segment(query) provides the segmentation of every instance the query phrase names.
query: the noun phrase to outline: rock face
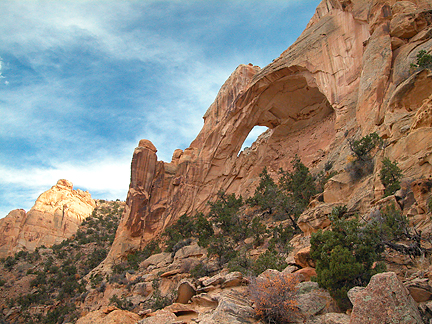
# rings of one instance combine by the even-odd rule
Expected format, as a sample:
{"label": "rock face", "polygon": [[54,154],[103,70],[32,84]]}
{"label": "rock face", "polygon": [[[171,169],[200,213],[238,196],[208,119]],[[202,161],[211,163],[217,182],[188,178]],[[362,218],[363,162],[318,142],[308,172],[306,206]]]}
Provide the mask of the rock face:
{"label": "rock face", "polygon": [[115,324],[119,323],[126,324],[134,324],[141,320],[141,317],[134,313],[128,311],[117,309],[116,307],[110,306],[111,307],[106,307],[100,310],[92,312],[81,318],[75,323],[80,324]]}
{"label": "rock face", "polygon": [[27,213],[23,210],[13,210],[4,218],[0,220],[0,258],[12,255],[21,250],[26,250],[33,251],[35,248],[43,245],[48,246],[59,243],[65,239],[75,234],[80,223],[91,214],[96,205],[90,194],[81,190],[74,190],[71,182],[62,179],[58,181],[56,185],[39,196],[34,205]]}
{"label": "rock face", "polygon": [[384,323],[423,323],[419,311],[415,302],[408,291],[393,272],[389,272],[374,275],[366,288],[361,288],[357,287],[350,291],[349,295],[350,299],[353,304],[353,308],[350,321],[351,324]]}
{"label": "rock face", "polygon": [[[292,158],[297,154],[305,165],[317,174],[329,163],[338,175],[328,183],[324,195],[324,204],[343,203],[351,207],[366,206],[383,194],[377,170],[357,185],[352,184],[345,169],[350,152],[348,141],[375,131],[386,140],[387,145],[379,156],[397,160],[406,178],[417,179],[432,173],[432,90],[432,73],[427,70],[413,70],[409,65],[416,62],[416,55],[421,50],[432,51],[431,0],[398,1],[394,0],[322,0],[307,27],[295,43],[264,69],[251,65],[240,65],[222,86],[214,102],[204,115],[204,125],[197,137],[184,151],[176,149],[170,163],[157,161],[156,149],[150,141],[142,140],[134,151],[131,170],[131,179],[126,208],[112,248],[106,260],[108,264],[128,251],[141,248],[183,214],[191,214],[208,209],[207,203],[220,190],[246,197],[252,194],[264,165],[272,175],[280,168],[290,171]],[[250,148],[240,152],[243,142],[256,125],[269,127]],[[317,219],[313,226],[302,226],[307,234],[327,226],[329,222],[325,216],[310,214],[303,217]]]}

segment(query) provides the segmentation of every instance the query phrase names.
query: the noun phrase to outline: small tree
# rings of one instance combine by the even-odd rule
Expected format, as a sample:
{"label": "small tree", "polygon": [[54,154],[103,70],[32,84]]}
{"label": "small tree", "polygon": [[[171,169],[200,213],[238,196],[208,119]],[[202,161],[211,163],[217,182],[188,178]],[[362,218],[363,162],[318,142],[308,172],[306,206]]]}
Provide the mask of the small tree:
{"label": "small tree", "polygon": [[371,159],[370,155],[369,153],[377,146],[382,144],[383,142],[382,138],[375,132],[372,133],[365,136],[359,140],[350,140],[349,143],[351,150],[355,155],[357,159],[363,161]]}
{"label": "small tree", "polygon": [[273,214],[273,213],[277,208],[277,201],[280,194],[280,190],[275,182],[269,174],[266,167],[264,167],[263,171],[259,174],[260,178],[260,182],[258,186],[255,190],[254,196],[248,199],[247,201],[251,206],[258,205],[263,210],[268,211],[269,214]]}
{"label": "small tree", "polygon": [[411,66],[412,68],[423,69],[431,69],[432,67],[432,55],[428,54],[427,54],[426,50],[420,50],[417,55],[417,59],[416,64],[412,63]]}
{"label": "small tree", "polygon": [[387,157],[382,160],[383,166],[380,172],[380,177],[381,181],[385,188],[384,193],[386,197],[393,194],[402,187],[400,185],[400,180],[402,177],[402,171],[398,166],[397,161],[393,162]]}
{"label": "small tree", "polygon": [[373,267],[374,263],[380,259],[384,246],[373,228],[360,225],[358,218],[346,219],[346,207],[333,208],[330,218],[332,225],[332,229],[327,231],[318,230],[318,232],[311,235],[311,256],[316,263],[317,281],[320,286],[327,289],[342,309],[347,309],[352,306],[347,296],[347,291],[355,286],[366,286],[372,275],[378,272],[381,268]]}
{"label": "small tree", "polygon": [[347,169],[350,175],[353,180],[357,180],[368,174],[370,174],[373,170],[374,165],[372,157],[369,153],[378,146],[382,146],[383,142],[382,138],[375,132],[365,136],[359,140],[349,140],[350,149],[354,155],[354,159],[348,164]]}

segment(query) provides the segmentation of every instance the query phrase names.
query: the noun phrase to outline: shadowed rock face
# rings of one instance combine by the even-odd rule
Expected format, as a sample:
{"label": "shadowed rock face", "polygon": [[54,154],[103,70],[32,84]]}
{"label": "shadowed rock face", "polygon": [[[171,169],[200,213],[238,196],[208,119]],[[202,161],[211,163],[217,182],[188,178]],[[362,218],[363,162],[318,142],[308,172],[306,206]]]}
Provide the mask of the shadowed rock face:
{"label": "shadowed rock face", "polygon": [[[419,50],[432,48],[431,20],[427,10],[432,9],[432,1],[336,0],[324,0],[318,7],[316,13],[298,40],[279,57],[263,69],[252,65],[240,65],[222,86],[214,102],[204,115],[204,126],[188,149],[175,151],[170,163],[157,161],[156,149],[148,140],[142,140],[132,156],[131,183],[127,199],[127,206],[113,246],[106,263],[130,250],[142,247],[184,213],[192,215],[195,211],[206,211],[208,202],[219,190],[248,196],[252,194],[258,181],[258,175],[265,165],[273,175],[279,168],[290,169],[293,157],[297,154],[305,164],[315,172],[322,170],[326,162],[333,162],[334,170],[343,173],[349,151],[346,136],[363,135],[376,131],[390,143],[382,154],[399,161],[406,177],[418,177],[432,171],[432,143],[431,122],[425,117],[431,109],[430,72],[410,72],[410,66]],[[269,127],[250,148],[240,152],[243,143],[251,130],[257,125]],[[343,189],[346,195],[342,195],[338,186],[332,185],[333,191],[323,197],[340,197],[347,203],[357,191]],[[407,34],[395,27],[398,20],[411,30]],[[370,179],[372,195],[364,195],[366,200],[373,199],[374,180]],[[409,19],[414,20],[414,26],[409,25]]]}
{"label": "shadowed rock face", "polygon": [[43,245],[47,247],[60,242],[76,233],[81,222],[91,214],[96,205],[90,194],[81,190],[73,190],[73,183],[63,179],[58,181],[56,185],[39,196],[34,205],[27,213],[23,210],[13,210],[4,218],[0,220],[0,258],[9,256],[21,250],[25,250],[34,251],[36,247]]}

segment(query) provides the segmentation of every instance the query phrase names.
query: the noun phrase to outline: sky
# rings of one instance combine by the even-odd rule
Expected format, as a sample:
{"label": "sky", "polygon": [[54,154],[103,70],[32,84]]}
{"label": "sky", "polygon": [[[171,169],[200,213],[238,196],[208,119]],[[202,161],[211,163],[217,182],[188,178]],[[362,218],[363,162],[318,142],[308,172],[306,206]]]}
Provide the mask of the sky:
{"label": "sky", "polygon": [[[125,200],[130,180],[130,165],[133,152],[140,139],[150,139],[158,150],[158,159],[169,162],[175,149],[186,149],[198,134],[203,125],[202,117],[215,98],[221,86],[238,65],[251,63],[263,67],[276,58],[297,39],[314,13],[320,0],[122,0],[0,0],[0,219],[16,208],[29,210],[38,196],[62,179],[70,180],[76,189],[88,190],[93,198]],[[245,146],[249,146],[262,130],[254,129]]]}

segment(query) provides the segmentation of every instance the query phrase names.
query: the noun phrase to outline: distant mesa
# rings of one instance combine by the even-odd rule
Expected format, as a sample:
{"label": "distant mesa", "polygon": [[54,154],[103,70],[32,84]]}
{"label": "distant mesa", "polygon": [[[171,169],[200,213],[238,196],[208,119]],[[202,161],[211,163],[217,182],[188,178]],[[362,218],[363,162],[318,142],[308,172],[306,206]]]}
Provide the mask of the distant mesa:
{"label": "distant mesa", "polygon": [[57,244],[75,234],[79,226],[83,220],[90,216],[96,206],[95,202],[88,191],[74,190],[72,182],[61,178],[55,185],[40,195],[35,202],[34,206],[27,212],[22,209],[13,210],[4,218],[0,220],[0,258],[4,258],[22,250],[34,251],[38,247],[43,245],[47,247]]}

